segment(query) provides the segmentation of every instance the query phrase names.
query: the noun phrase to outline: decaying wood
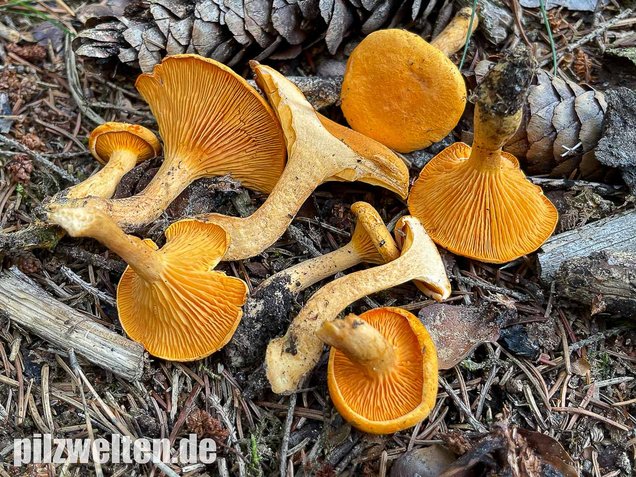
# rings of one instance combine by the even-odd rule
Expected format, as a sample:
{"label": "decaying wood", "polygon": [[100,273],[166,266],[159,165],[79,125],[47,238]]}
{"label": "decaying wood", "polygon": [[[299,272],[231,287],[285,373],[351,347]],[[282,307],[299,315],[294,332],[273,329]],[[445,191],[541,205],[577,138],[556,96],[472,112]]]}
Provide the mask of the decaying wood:
{"label": "decaying wood", "polygon": [[632,210],[591,223],[579,228],[554,236],[545,243],[538,255],[538,259],[541,280],[545,283],[551,282],[555,277],[562,263],[569,260],[581,257],[587,257],[594,253],[606,250],[636,252],[636,210]]}
{"label": "decaying wood", "polygon": [[63,350],[72,349],[92,363],[128,380],[134,381],[140,379],[144,370],[145,354],[143,346],[107,329],[94,321],[91,317],[63,304],[48,294],[23,274],[15,268],[11,269],[0,274],[0,313],[15,323]]}
{"label": "decaying wood", "polygon": [[607,93],[608,110],[606,115],[602,139],[599,141],[596,153],[599,161],[603,164],[620,169],[624,180],[634,194],[636,194],[636,91],[622,87]]}
{"label": "decaying wood", "polygon": [[612,317],[619,317],[632,318],[636,317],[636,252],[604,251],[585,257],[573,258],[562,263],[556,275],[556,285],[555,290],[558,295],[589,308],[592,314],[606,314]]}

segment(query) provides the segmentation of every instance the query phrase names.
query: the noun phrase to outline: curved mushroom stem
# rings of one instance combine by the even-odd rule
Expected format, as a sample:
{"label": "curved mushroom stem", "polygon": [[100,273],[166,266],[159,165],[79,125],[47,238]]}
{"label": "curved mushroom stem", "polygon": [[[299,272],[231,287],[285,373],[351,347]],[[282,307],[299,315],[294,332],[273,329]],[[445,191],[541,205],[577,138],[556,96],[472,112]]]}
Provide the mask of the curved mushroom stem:
{"label": "curved mushroom stem", "polygon": [[197,218],[202,221],[215,223],[227,230],[231,237],[230,246],[223,260],[230,261],[245,259],[259,254],[273,244],[285,231],[302,205],[315,189],[319,185],[332,175],[331,169],[325,173],[320,167],[308,167],[303,159],[295,160],[290,159],[284,171],[272,192],[261,206],[251,216],[243,218],[227,216],[220,214],[207,214]]}
{"label": "curved mushroom stem", "polygon": [[430,288],[430,295],[437,300],[446,299],[450,294],[450,287],[441,258],[434,244],[418,220],[413,217],[407,216],[402,218],[396,227],[396,232],[403,228],[406,236],[401,256],[389,263],[350,274],[326,285],[313,295],[293,321],[285,335],[270,342],[267,349],[266,358],[267,376],[274,392],[281,394],[287,394],[295,391],[302,378],[313,369],[322,352],[322,342],[315,334],[325,321],[332,320],[343,310],[352,303],[368,295],[396,286],[414,279],[426,282]]}
{"label": "curved mushroom stem", "polygon": [[351,240],[345,246],[324,255],[304,261],[271,276],[254,289],[246,303],[242,320],[232,341],[226,348],[226,355],[230,364],[234,367],[244,367],[262,360],[268,341],[282,332],[289,322],[289,316],[296,294],[319,281],[363,262],[376,264],[388,262],[397,258],[400,254],[398,247],[379,214],[369,203],[357,202],[350,207],[357,219],[356,225]]}
{"label": "curved mushroom stem", "polygon": [[[470,26],[472,13],[472,8],[466,7],[459,10],[449,24],[430,43],[441,51],[447,56],[452,55],[464,47]],[[473,18],[471,36],[478,26],[478,18],[477,15]]]}
{"label": "curved mushroom stem", "polygon": [[69,199],[74,199],[83,198],[91,196],[106,198],[112,197],[119,183],[124,175],[135,167],[138,157],[136,153],[129,150],[119,150],[113,152],[108,162],[103,168],[81,183],[71,187],[65,191],[64,196]]}
{"label": "curved mushroom stem", "polygon": [[60,208],[50,214],[50,220],[64,228],[72,237],[87,237],[94,238],[121,257],[132,269],[149,282],[160,280],[163,267],[162,255],[156,249],[140,238],[125,234],[110,217],[99,211],[87,208]]}
{"label": "curved mushroom stem", "polygon": [[285,136],[288,153],[288,162],[281,176],[264,204],[253,214],[247,218],[230,217],[218,214],[207,214],[197,219],[221,225],[231,236],[230,246],[223,260],[228,261],[250,258],[260,253],[274,243],[285,231],[304,202],[319,185],[329,180],[348,181],[362,181],[387,188],[403,197],[407,196],[408,182],[408,172],[403,162],[387,148],[364,136],[319,116],[297,87],[278,72],[268,67],[254,64],[257,82],[268,98],[280,120]]}
{"label": "curved mushroom stem", "polygon": [[[189,184],[193,180],[191,172],[183,163],[177,160],[165,161],[145,189],[137,195],[119,199],[110,199],[98,197],[90,197],[85,200],[77,199],[77,203],[73,204],[69,203],[67,206],[85,207],[97,210],[111,217],[114,223],[124,228],[136,226],[150,222],[158,218],[170,204]],[[52,206],[48,210],[55,210]]]}
{"label": "curved mushroom stem", "polygon": [[253,293],[255,294],[261,290],[265,291],[274,283],[283,279],[287,283],[286,287],[290,294],[295,294],[328,277],[359,264],[365,259],[358,252],[352,241],[345,245],[345,246],[323,255],[299,263],[289,268],[275,274],[260,283]]}
{"label": "curved mushroom stem", "polygon": [[353,313],[344,318],[325,322],[317,332],[317,336],[328,345],[337,348],[351,360],[361,366],[369,377],[381,376],[388,373],[393,369],[396,359],[394,348],[380,332]]}
{"label": "curved mushroom stem", "polygon": [[477,98],[474,115],[474,137],[471,154],[469,160],[476,169],[483,170],[499,170],[502,161],[506,160],[502,156],[502,149],[507,140],[514,135],[521,123],[523,105],[532,79],[535,63],[526,48],[520,46],[511,52],[506,60],[496,65],[479,85],[476,92]]}

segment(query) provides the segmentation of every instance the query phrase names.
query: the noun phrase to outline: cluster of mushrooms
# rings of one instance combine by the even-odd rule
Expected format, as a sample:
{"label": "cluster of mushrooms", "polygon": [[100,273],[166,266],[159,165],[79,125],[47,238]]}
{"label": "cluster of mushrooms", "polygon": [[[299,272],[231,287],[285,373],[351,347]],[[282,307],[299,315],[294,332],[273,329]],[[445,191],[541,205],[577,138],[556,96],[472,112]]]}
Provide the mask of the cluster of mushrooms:
{"label": "cluster of mushrooms", "polygon": [[[397,153],[423,148],[445,137],[458,123],[466,103],[466,89],[460,73],[447,55],[463,37],[452,33],[452,27],[435,46],[404,30],[386,30],[371,34],[351,53],[342,89],[342,108],[352,130],[317,113],[295,85],[271,67],[251,62],[256,82],[266,99],[231,69],[213,60],[190,54],[170,56],[136,81],[136,87],[155,115],[163,145],[163,164],[147,187],[136,196],[111,199],[119,180],[138,163],[161,154],[160,142],[146,127],[110,122],[94,129],[88,141],[91,153],[106,166],[91,178],[52,197],[46,205],[49,221],[64,228],[72,237],[94,237],[128,263],[117,288],[117,308],[124,331],[155,357],[179,361],[198,360],[219,350],[230,341],[242,317],[249,289],[244,281],[214,269],[219,262],[245,259],[258,255],[280,238],[314,188],[327,181],[360,181],[386,189],[407,200],[410,214],[399,219],[392,235],[376,210],[369,203],[357,202],[350,208],[358,221],[350,243],[339,250],[299,264],[264,281],[283,279],[291,294],[362,262],[376,265],[338,278],[317,291],[293,320],[286,334],[269,342],[265,358],[267,376],[274,393],[292,394],[319,360],[325,343],[331,347],[327,378],[332,401],[342,416],[363,431],[388,434],[411,426],[425,418],[434,405],[437,389],[437,357],[434,343],[417,317],[400,308],[380,308],[338,319],[343,309],[362,297],[412,280],[424,294],[441,302],[452,290],[435,243],[457,254],[492,263],[507,262],[537,249],[555,228],[557,213],[540,189],[527,181],[516,159],[500,149],[519,126],[522,98],[502,98],[497,90],[514,68],[528,72],[526,55],[494,67],[477,90],[474,145],[455,143],[427,163],[409,192],[409,170]],[[177,221],[165,230],[165,246],[127,234],[126,230],[153,222],[188,185],[200,178],[230,174],[248,188],[269,194],[257,212],[242,219],[213,213]],[[523,74],[514,81],[531,81]]]}

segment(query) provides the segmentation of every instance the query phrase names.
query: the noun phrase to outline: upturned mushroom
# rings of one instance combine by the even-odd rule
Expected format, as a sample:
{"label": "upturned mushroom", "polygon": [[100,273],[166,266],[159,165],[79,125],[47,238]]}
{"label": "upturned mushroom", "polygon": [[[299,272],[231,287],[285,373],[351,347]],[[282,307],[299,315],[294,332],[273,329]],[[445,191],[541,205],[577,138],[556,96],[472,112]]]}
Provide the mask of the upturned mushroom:
{"label": "upturned mushroom", "polygon": [[505,263],[538,249],[553,232],[558,220],[557,210],[540,188],[528,181],[514,156],[502,151],[502,147],[520,125],[523,104],[532,76],[533,64],[526,49],[520,48],[514,50],[488,73],[476,91],[477,100],[474,116],[474,138],[472,148],[463,143],[455,143],[436,156],[423,168],[409,195],[408,204],[411,214],[419,218],[435,242],[454,253],[488,263]]}
{"label": "upturned mushroom", "polygon": [[219,62],[193,54],[167,56],[150,74],[142,74],[137,78],[136,87],[148,104],[156,119],[164,146],[164,160],[159,170],[145,189],[136,196],[114,200],[91,198],[75,206],[88,206],[105,212],[113,218],[118,225],[125,227],[141,226],[155,220],[180,193],[194,180],[205,177],[231,175],[246,187],[267,193],[273,189],[285,166],[285,143],[279,123],[266,101],[241,77]]}
{"label": "upturned mushroom", "polygon": [[374,32],[364,38],[351,54],[347,63],[341,93],[341,108],[348,123],[353,129],[374,139],[394,150],[404,153],[427,147],[447,136],[458,123],[466,105],[466,89],[464,81],[458,69],[448,57],[464,44],[470,21],[470,9],[460,11],[457,18],[430,44],[418,35],[399,29],[387,29]]}
{"label": "upturned mushroom", "polygon": [[161,150],[160,142],[150,130],[142,126],[118,122],[107,122],[94,129],[89,136],[88,146],[93,157],[105,167],[84,181],[63,191],[54,197],[52,201],[83,198],[91,196],[109,198],[113,195],[122,177],[139,163],[157,156]]}
{"label": "upturned mushroom", "polygon": [[348,306],[364,296],[393,287],[412,280],[418,280],[427,286],[424,292],[431,298],[440,301],[448,297],[452,291],[440,256],[435,245],[417,219],[406,215],[397,222],[394,234],[398,245],[402,244],[400,257],[386,264],[352,273],[327,284],[313,295],[294,319],[285,335],[271,341],[267,348],[265,364],[267,377],[274,392],[280,394],[289,394],[296,390],[300,382],[313,368],[320,358],[323,346],[322,342],[316,333],[323,323],[333,319]]}
{"label": "upturned mushroom", "polygon": [[281,123],[284,132],[288,153],[287,165],[274,189],[260,208],[249,217],[243,218],[212,214],[203,215],[199,219],[219,224],[231,234],[231,245],[224,260],[235,260],[244,259],[257,255],[270,246],[283,234],[304,202],[319,184],[329,181],[359,181],[386,188],[404,198],[408,189],[408,171],[403,161],[383,145],[319,115],[308,102],[300,90],[280,73],[269,67],[251,62],[257,83],[272,105]]}
{"label": "upturned mushroom", "polygon": [[404,309],[388,307],[370,310],[358,316],[351,314],[342,319],[325,322],[317,333],[318,337],[331,347],[328,368],[328,386],[332,402],[343,418],[361,431],[374,434],[389,434],[411,427],[426,418],[435,404],[438,385],[438,372],[436,348],[427,330],[417,317]]}
{"label": "upturned mushroom", "polygon": [[380,264],[387,263],[399,257],[400,252],[392,236],[377,211],[367,202],[356,202],[350,208],[357,220],[351,240],[344,246],[327,254],[307,260],[274,274],[262,282],[253,290],[244,307],[244,315],[233,339],[224,350],[231,365],[238,367],[246,366],[262,359],[262,355],[269,340],[284,330],[295,295],[321,280],[364,262],[372,264]]}
{"label": "upturned mushroom", "polygon": [[142,344],[151,355],[172,361],[189,361],[203,358],[217,351],[228,342],[239,323],[247,293],[247,285],[241,280],[213,270],[227,249],[229,237],[221,227],[192,220],[177,221],[165,230],[166,244],[160,249],[149,239],[144,240],[125,234],[108,215],[96,209],[64,207],[51,213],[51,221],[63,227],[72,237],[91,237],[99,241],[126,261],[128,265],[120,280],[117,291],[117,307],[120,321],[126,333],[134,340]]}

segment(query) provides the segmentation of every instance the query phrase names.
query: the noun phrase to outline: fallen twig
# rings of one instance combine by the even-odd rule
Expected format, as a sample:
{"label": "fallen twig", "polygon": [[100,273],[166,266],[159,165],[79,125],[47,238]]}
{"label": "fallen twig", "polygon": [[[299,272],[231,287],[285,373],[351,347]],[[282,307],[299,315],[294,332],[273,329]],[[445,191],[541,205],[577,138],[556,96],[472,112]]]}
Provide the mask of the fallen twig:
{"label": "fallen twig", "polygon": [[61,303],[48,294],[14,267],[0,275],[0,308],[12,321],[60,348],[66,350],[73,349],[94,364],[128,380],[134,381],[140,379],[143,373],[145,352],[142,346],[98,324],[89,316]]}

